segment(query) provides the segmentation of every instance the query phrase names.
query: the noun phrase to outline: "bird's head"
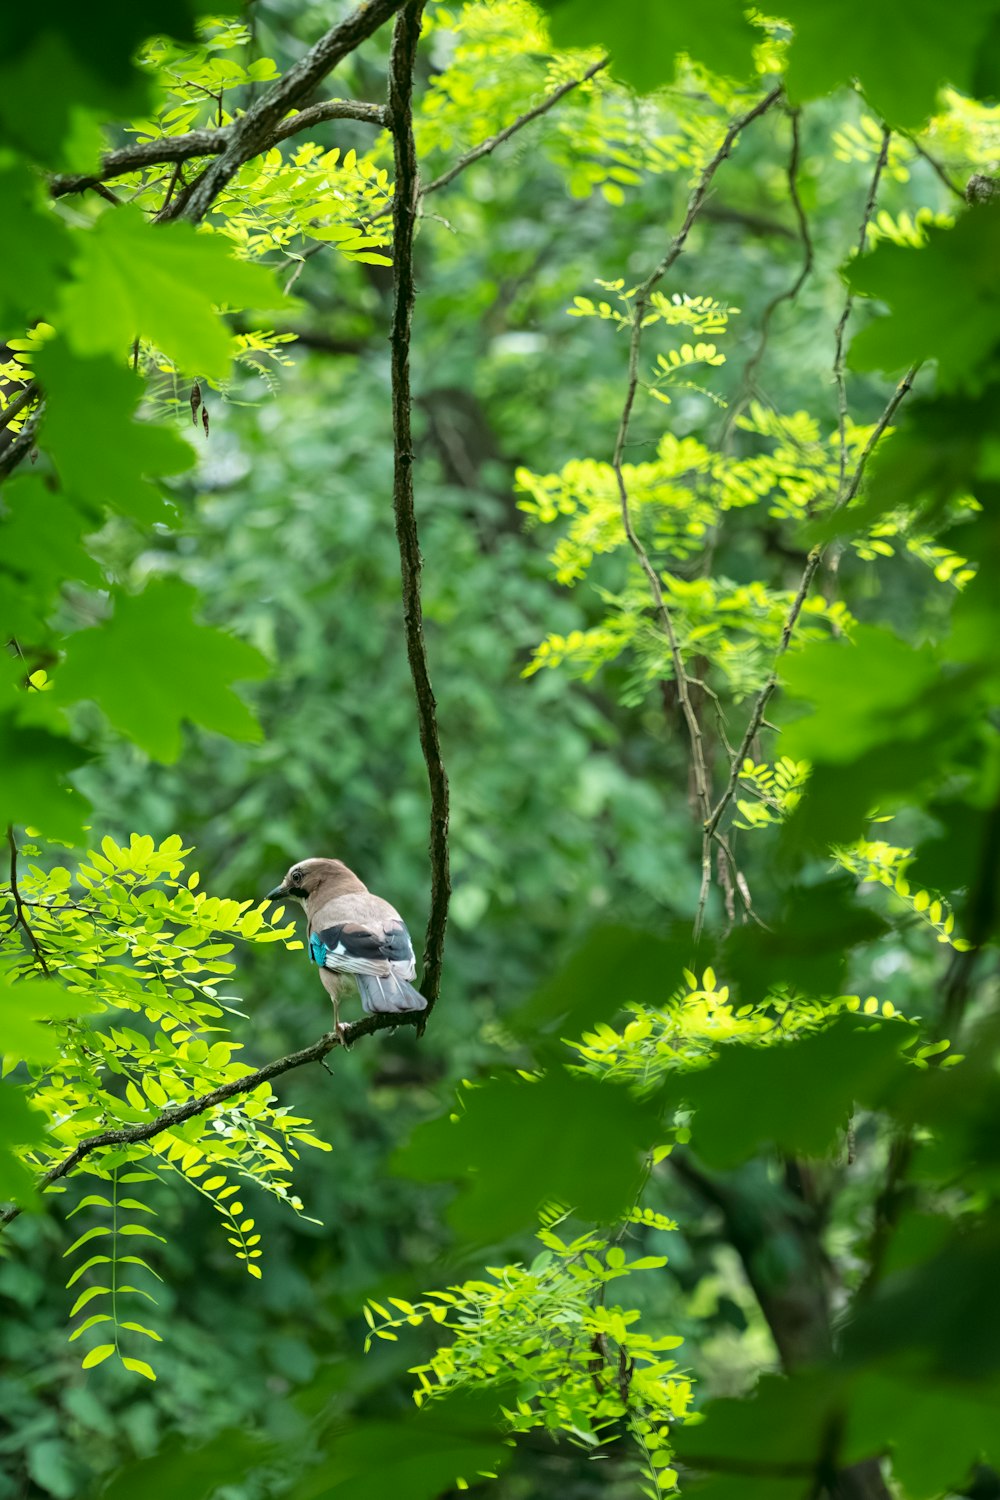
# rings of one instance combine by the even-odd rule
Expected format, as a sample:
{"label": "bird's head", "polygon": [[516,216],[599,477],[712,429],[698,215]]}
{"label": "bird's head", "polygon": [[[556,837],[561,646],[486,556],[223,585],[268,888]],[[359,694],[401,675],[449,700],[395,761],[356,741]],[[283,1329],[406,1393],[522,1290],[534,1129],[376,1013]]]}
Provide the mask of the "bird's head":
{"label": "bird's head", "polygon": [[365,890],[364,886],[340,860],[328,858],[309,858],[299,861],[290,868],[280,885],[271,890],[265,899],[270,901],[296,900],[304,905],[318,894],[325,898],[330,898],[349,890]]}

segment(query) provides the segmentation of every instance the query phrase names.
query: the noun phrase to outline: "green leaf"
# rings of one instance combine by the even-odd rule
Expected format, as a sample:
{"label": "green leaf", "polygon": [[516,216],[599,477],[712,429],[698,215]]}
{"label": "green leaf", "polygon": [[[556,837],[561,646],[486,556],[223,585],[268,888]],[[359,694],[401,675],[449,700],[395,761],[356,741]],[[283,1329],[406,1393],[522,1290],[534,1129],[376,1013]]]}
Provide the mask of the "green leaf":
{"label": "green leaf", "polygon": [[946,25],[938,0],[911,0],[903,28],[889,6],[864,0],[843,0],[835,6],[824,0],[784,0],[780,14],[795,27],[787,74],[789,94],[795,103],[850,85],[857,78],[874,108],[894,126],[917,127],[935,110],[938,88],[946,83],[969,92],[995,87],[997,80],[993,27],[996,15],[995,0],[967,0],[949,12]]}
{"label": "green leaf", "polygon": [[867,1371],[860,1377],[851,1407],[846,1440],[848,1462],[858,1460],[891,1444],[893,1477],[901,1484],[908,1500],[935,1500],[943,1493],[961,1492],[975,1463],[986,1461],[995,1467],[1000,1456],[996,1422],[996,1410],[991,1391],[961,1382],[930,1381],[922,1374],[919,1379],[893,1378]]}
{"label": "green leaf", "polygon": [[[54,979],[17,979],[13,981],[0,970],[0,1053],[17,1056],[34,1062],[53,1062],[60,1054],[60,1035],[44,1022],[59,1019],[70,1019],[95,1012],[100,1006],[83,995],[71,993]],[[90,1202],[100,1202],[104,1200],[91,1198]]]}
{"label": "green leaf", "polygon": [[92,1327],[104,1322],[112,1320],[110,1314],[94,1314],[89,1317],[77,1328],[69,1335],[69,1342],[74,1341]]}
{"label": "green leaf", "polygon": [[627,1210],[634,1199],[643,1155],[658,1134],[658,1109],[636,1100],[623,1088],[557,1069],[530,1083],[513,1076],[502,1076],[463,1094],[464,1112],[455,1122],[446,1116],[419,1127],[394,1160],[395,1169],[422,1180],[456,1179],[462,1188],[448,1214],[456,1230],[467,1240],[491,1242],[536,1223],[538,1209],[549,1199],[572,1204],[583,1217],[607,1222]]}
{"label": "green leaf", "polygon": [[0,825],[29,825],[54,838],[71,844],[79,840],[90,806],[77,791],[66,784],[68,776],[79,767],[84,757],[80,747],[43,729],[18,727],[12,714],[0,714],[0,760],[5,772],[0,780]]}
{"label": "green leaf", "polygon": [[915,1036],[912,1027],[899,1021],[868,1024],[861,1017],[842,1016],[822,1031],[768,1046],[729,1045],[706,1068],[671,1081],[665,1092],[668,1103],[683,1104],[695,1111],[691,1138],[699,1156],[711,1165],[728,1168],[750,1157],[761,1145],[774,1145],[784,1151],[820,1157],[831,1147],[856,1103],[874,1108],[882,1100],[890,1084],[904,1075],[900,1051]]}
{"label": "green leaf", "polygon": [[172,578],[150,582],[141,595],[116,594],[114,617],[101,628],[82,632],[69,639],[67,660],[55,678],[55,698],[63,705],[90,698],[99,703],[112,725],[159,761],[174,762],[182,749],[181,724],[186,719],[236,739],[257,740],[261,734],[255,718],[231,687],[232,682],[265,676],[268,664],[253,647],[218,630],[197,624],[191,616],[198,597],[190,586]]}
{"label": "green leaf", "polygon": [[397,1416],[393,1421],[360,1418],[330,1430],[320,1464],[307,1471],[289,1493],[288,1500],[383,1500],[390,1494],[411,1500],[433,1500],[454,1490],[457,1479],[472,1485],[482,1472],[497,1473],[509,1460],[512,1450],[503,1444],[495,1429],[503,1391],[484,1394],[452,1394],[446,1402],[430,1405],[416,1413]]}
{"label": "green leaf", "polygon": [[14,576],[8,581],[0,577],[0,596],[6,628],[21,639],[38,640],[45,636],[49,608],[68,579],[99,587],[104,575],[83,544],[83,538],[96,529],[94,521],[38,475],[22,474],[4,485],[4,513],[0,520],[0,576],[4,572]]}
{"label": "green leaf", "polygon": [[690,929],[679,927],[665,935],[628,927],[607,925],[594,929],[559,971],[508,1018],[512,1029],[527,1040],[540,1040],[539,1034],[556,1037],[586,1030],[599,1020],[607,1019],[633,1003],[657,1008],[667,1000],[675,976],[693,959]]}
{"label": "green leaf", "polygon": [[100,1264],[112,1264],[112,1258],[106,1255],[97,1255],[90,1258],[75,1270],[66,1283],[67,1288],[72,1287],[87,1271]]}
{"label": "green leaf", "polygon": [[86,1354],[82,1362],[82,1368],[87,1369],[95,1367],[115,1353],[115,1347],[112,1343],[97,1346]]}
{"label": "green leaf", "polygon": [[767,926],[746,926],[735,929],[725,946],[725,965],[746,1001],[755,1003],[775,988],[783,986],[816,998],[842,994],[846,967],[852,947],[872,942],[888,930],[885,922],[872,910],[859,906],[855,898],[856,882],[848,877],[837,877],[810,885],[800,884],[793,888],[778,919],[768,921]]}
{"label": "green leaf", "polygon": [[98,1237],[108,1236],[113,1232],[109,1226],[94,1226],[82,1234],[67,1250],[63,1252],[64,1258],[70,1255],[83,1245]]}
{"label": "green leaf", "polygon": [[43,202],[39,181],[24,165],[9,160],[0,164],[0,219],[4,233],[4,273],[0,287],[0,324],[7,330],[30,325],[50,311],[59,276],[68,258],[70,243],[64,226],[56,216],[50,204]]}
{"label": "green leaf", "polygon": [[207,1444],[199,1448],[184,1447],[177,1434],[170,1434],[154,1454],[124,1467],[109,1477],[101,1500],[134,1500],[138,1494],[145,1500],[175,1500],[181,1493],[189,1500],[206,1500],[221,1487],[231,1483],[234,1472],[247,1473],[272,1459],[283,1450],[239,1429],[223,1430]]}
{"label": "green leaf", "polygon": [[[149,108],[149,80],[134,67],[134,53],[145,38],[158,34],[193,39],[193,19],[210,8],[196,0],[145,0],[141,7],[115,1],[87,13],[67,4],[56,7],[43,19],[28,7],[0,6],[0,128],[30,156],[53,166],[67,137],[79,128],[81,114],[92,111],[104,119],[120,114],[141,114]],[[100,135],[95,136],[93,161],[73,163],[80,168],[96,164]]]}
{"label": "green leaf", "polygon": [[643,93],[673,81],[676,55],[685,52],[715,71],[742,78],[752,72],[752,49],[759,36],[745,19],[746,7],[737,0],[701,0],[697,6],[662,3],[658,0],[636,0],[610,7],[599,0],[542,0],[549,14],[553,39],[558,48],[601,47],[611,53],[613,74]]}
{"label": "green leaf", "polygon": [[111,1289],[107,1287],[93,1286],[85,1290],[75,1301],[70,1311],[70,1318],[74,1317],[84,1307],[97,1296],[109,1294]]}
{"label": "green leaf", "polygon": [[197,231],[190,223],[150,224],[138,208],[127,206],[105,213],[90,230],[76,232],[77,257],[73,265],[74,281],[64,290],[58,321],[72,349],[82,357],[104,352],[121,360],[137,336],[149,341],[187,372],[221,380],[229,373],[234,339],[215,307],[275,309],[289,306],[269,269],[235,258],[223,237]]}
{"label": "green leaf", "polygon": [[80,1494],[83,1475],[74,1460],[73,1450],[70,1443],[60,1438],[43,1438],[30,1445],[27,1451],[27,1467],[31,1480],[43,1491],[57,1500],[76,1500]]}
{"label": "green leaf", "polygon": [[[712,1500],[801,1500],[819,1455],[827,1450],[832,1422],[842,1400],[842,1378],[825,1371],[790,1378],[764,1374],[750,1399],[721,1398],[709,1402],[699,1425],[679,1426],[670,1433],[677,1457],[693,1469],[720,1469],[724,1472],[694,1493]],[[783,1480],[781,1470],[801,1466],[805,1474]],[[751,1476],[762,1471],[766,1477],[755,1483]]]}
{"label": "green leaf", "polygon": [[29,1104],[25,1090],[5,1079],[0,1084],[0,1200],[16,1202],[24,1207],[35,1208],[37,1204],[34,1174],[25,1167],[16,1153],[23,1149],[37,1147],[44,1141],[46,1133],[44,1117]]}
{"label": "green leaf", "polygon": [[877,1360],[883,1370],[919,1370],[925,1379],[932,1374],[948,1382],[973,1384],[990,1379],[994,1384],[1000,1368],[1000,1286],[996,1273],[1000,1244],[1000,1225],[995,1210],[972,1227],[956,1226],[949,1241],[935,1255],[886,1277],[875,1295],[859,1306],[845,1335],[845,1357],[867,1363]]}
{"label": "green leaf", "polygon": [[106,358],[77,358],[62,339],[44,344],[35,357],[35,366],[46,393],[46,409],[38,443],[52,456],[65,490],[102,517],[107,507],[148,523],[166,519],[170,513],[151,478],[180,473],[193,466],[195,452],[173,428],[133,420],[143,390],[139,379],[122,363]]}
{"label": "green leaf", "polygon": [[139,1333],[155,1341],[162,1342],[162,1337],[158,1332],[136,1322],[127,1321],[120,1324],[120,1326],[125,1329]]}
{"label": "green leaf", "polygon": [[968,707],[989,691],[990,664],[957,665],[947,670],[935,648],[905,643],[890,631],[868,626],[853,630],[854,644],[832,640],[812,644],[784,657],[783,671],[789,696],[812,700],[813,712],[792,720],[789,705],[783,712],[785,753],[794,759],[811,759],[814,767],[806,795],[787,824],[785,834],[788,844],[844,842],[860,833],[874,810],[887,811],[921,788],[939,783],[944,769],[969,737],[979,732]]}
{"label": "green leaf", "polygon": [[996,347],[1000,339],[1000,290],[995,272],[1000,254],[1000,204],[982,204],[964,213],[952,228],[929,226],[926,245],[915,249],[885,242],[850,266],[847,277],[853,291],[888,303],[890,315],[877,318],[852,339],[849,362],[855,370],[896,370],[931,357],[936,360],[941,389],[976,392],[986,374],[998,371]]}
{"label": "green leaf", "polygon": [[148,1363],[130,1356],[122,1356],[122,1362],[125,1368],[131,1371],[142,1375],[147,1379],[151,1381],[155,1381],[157,1377],[153,1369]]}

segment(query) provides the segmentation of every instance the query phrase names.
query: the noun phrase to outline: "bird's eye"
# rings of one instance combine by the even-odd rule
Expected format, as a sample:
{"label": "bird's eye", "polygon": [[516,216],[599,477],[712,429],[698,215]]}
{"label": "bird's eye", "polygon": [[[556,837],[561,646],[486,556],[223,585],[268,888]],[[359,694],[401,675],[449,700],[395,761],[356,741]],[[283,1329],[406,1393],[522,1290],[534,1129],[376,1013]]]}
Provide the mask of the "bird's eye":
{"label": "bird's eye", "polygon": [[299,869],[292,870],[291,879],[293,886],[299,886],[302,884],[303,872]]}

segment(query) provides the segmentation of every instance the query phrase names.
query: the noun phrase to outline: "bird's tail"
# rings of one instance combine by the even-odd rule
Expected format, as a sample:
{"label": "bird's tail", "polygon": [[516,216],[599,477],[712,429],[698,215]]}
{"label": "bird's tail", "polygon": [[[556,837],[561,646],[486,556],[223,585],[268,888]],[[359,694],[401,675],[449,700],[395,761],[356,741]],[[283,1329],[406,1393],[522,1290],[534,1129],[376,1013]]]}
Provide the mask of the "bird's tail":
{"label": "bird's tail", "polygon": [[395,976],[356,975],[364,1010],[368,1013],[393,1013],[421,1011],[427,1009],[427,1001],[410,983]]}

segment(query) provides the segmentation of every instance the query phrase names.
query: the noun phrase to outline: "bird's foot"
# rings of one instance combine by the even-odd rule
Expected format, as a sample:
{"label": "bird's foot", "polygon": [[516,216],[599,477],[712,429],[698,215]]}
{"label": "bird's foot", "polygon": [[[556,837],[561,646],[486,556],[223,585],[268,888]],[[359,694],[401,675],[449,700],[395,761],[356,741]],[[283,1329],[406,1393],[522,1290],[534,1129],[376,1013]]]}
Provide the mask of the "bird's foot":
{"label": "bird's foot", "polygon": [[334,1030],[338,1036],[341,1045],[346,1049],[350,1050],[350,1043],[348,1039],[351,1028],[349,1023],[343,1022],[338,1020],[335,1024]]}

